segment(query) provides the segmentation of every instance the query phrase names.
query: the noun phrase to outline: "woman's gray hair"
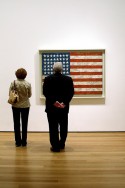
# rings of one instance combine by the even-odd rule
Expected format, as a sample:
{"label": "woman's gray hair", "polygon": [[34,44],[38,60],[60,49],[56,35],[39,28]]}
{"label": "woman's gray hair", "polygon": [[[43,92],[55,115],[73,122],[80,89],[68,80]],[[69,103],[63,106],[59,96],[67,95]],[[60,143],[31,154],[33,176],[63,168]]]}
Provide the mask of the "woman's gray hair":
{"label": "woman's gray hair", "polygon": [[55,62],[53,66],[53,70],[55,74],[57,72],[61,73],[63,68],[62,63],[60,62]]}

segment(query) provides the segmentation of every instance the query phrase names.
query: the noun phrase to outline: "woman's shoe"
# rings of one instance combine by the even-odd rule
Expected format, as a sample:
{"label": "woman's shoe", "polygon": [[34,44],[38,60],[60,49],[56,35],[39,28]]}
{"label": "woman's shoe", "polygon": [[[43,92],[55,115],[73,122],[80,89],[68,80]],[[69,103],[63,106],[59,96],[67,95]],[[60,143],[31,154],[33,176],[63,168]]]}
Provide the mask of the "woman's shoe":
{"label": "woman's shoe", "polygon": [[16,144],[16,147],[20,147],[22,145],[20,144]]}
{"label": "woman's shoe", "polygon": [[59,148],[55,148],[51,147],[50,150],[53,152],[60,152],[60,149]]}

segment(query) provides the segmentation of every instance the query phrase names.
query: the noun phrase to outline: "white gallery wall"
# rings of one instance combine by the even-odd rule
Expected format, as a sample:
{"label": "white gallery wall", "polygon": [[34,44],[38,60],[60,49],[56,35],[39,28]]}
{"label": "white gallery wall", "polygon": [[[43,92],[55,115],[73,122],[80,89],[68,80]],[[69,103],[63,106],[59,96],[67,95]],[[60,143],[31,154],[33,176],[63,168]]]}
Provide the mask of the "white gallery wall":
{"label": "white gallery wall", "polygon": [[28,72],[27,80],[32,84],[32,88],[31,107],[29,117],[29,131],[48,131],[48,124],[45,111],[44,100],[40,100],[40,71],[39,50],[54,49],[73,49],[77,50],[82,49],[105,49],[105,99],[73,99],[71,103],[69,115],[69,131],[125,131],[125,20],[125,0],[44,0],[0,0],[0,92],[0,131],[13,131],[13,120],[11,107],[7,102],[10,83],[15,79],[15,70],[23,66]]}

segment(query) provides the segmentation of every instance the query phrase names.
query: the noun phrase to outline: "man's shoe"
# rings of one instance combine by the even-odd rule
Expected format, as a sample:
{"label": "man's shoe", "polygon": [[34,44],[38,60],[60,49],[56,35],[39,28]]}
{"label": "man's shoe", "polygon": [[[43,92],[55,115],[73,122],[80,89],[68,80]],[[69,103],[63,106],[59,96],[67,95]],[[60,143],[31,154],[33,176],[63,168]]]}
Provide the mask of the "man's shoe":
{"label": "man's shoe", "polygon": [[26,147],[28,145],[26,144],[22,144],[22,147]]}
{"label": "man's shoe", "polygon": [[26,141],[22,141],[22,147],[23,147],[27,146],[27,142]]}
{"label": "man's shoe", "polygon": [[60,149],[63,150],[65,149],[65,146],[60,146]]}
{"label": "man's shoe", "polygon": [[55,148],[51,147],[50,150],[53,152],[60,152],[60,149],[59,148]]}
{"label": "man's shoe", "polygon": [[60,149],[63,150],[65,149],[65,144],[61,144],[60,142]]}

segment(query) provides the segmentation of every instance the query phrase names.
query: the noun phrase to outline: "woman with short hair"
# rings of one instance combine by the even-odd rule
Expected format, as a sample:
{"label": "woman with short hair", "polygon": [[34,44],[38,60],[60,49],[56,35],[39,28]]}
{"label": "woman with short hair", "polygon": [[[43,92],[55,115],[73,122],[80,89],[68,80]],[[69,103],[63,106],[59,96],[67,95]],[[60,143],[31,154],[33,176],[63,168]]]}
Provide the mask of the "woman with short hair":
{"label": "woman with short hair", "polygon": [[[31,84],[25,80],[25,79],[27,75],[27,71],[23,68],[19,68],[15,73],[17,80],[15,80],[15,85],[17,92],[18,90],[19,97],[19,101],[16,103],[12,104],[13,120],[14,124],[15,142],[16,147],[22,146],[26,146],[27,144],[27,135],[28,119],[29,115],[30,103],[29,98],[31,97],[32,93],[31,88]],[[10,92],[14,87],[14,81],[13,81],[10,86],[9,90],[9,94]],[[21,130],[21,124],[22,126],[22,133]]]}

